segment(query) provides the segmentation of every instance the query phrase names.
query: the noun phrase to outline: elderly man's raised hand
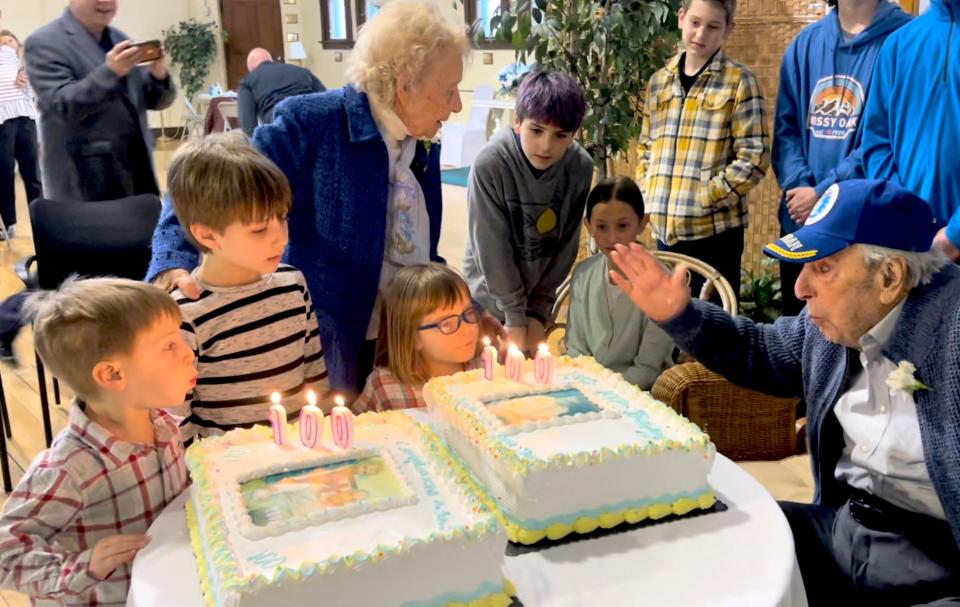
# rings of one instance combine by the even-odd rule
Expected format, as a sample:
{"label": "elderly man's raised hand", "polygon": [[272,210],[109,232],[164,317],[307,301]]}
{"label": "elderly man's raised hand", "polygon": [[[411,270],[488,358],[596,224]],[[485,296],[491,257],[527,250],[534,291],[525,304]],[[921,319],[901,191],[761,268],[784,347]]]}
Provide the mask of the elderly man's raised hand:
{"label": "elderly man's raised hand", "polygon": [[106,66],[119,77],[124,77],[137,66],[141,59],[141,49],[136,46],[132,46],[131,40],[123,40],[114,46],[106,55]]}
{"label": "elderly man's raised hand", "polygon": [[667,270],[652,254],[636,243],[631,243],[629,247],[618,244],[610,256],[617,269],[609,271],[611,278],[647,316],[656,322],[663,322],[673,319],[681,313],[689,303],[691,294],[688,284],[688,269],[679,264],[671,275]]}

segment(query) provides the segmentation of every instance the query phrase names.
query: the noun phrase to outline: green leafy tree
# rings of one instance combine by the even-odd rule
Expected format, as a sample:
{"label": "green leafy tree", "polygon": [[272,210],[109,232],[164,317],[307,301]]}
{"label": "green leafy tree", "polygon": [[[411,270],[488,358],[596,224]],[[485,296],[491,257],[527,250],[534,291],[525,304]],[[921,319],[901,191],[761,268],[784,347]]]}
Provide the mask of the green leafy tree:
{"label": "green leafy tree", "polygon": [[[676,18],[679,0],[519,0],[508,8],[501,8],[491,20],[490,26],[497,40],[511,42],[519,61],[534,61],[543,68],[569,73],[580,82],[585,92],[587,111],[582,127],[582,142],[594,160],[602,177],[606,177],[608,161],[625,151],[639,135],[642,118],[642,97],[649,78],[676,50],[679,39]],[[481,24],[475,24],[473,30],[478,37],[483,35]]]}
{"label": "green leafy tree", "polygon": [[202,87],[209,73],[210,67],[217,54],[217,25],[212,22],[201,22],[196,19],[189,19],[178,23],[175,27],[163,31],[163,46],[171,64],[179,69],[180,82],[187,99],[191,99]]}

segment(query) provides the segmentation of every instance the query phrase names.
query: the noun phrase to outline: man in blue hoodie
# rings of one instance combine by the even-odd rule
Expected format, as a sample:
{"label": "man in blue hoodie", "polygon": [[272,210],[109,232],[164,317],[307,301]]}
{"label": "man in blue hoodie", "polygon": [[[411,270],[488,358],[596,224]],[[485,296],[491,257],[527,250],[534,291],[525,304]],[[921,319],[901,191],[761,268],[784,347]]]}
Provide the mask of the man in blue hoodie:
{"label": "man in blue hoodie", "polygon": [[[864,177],[861,158],[862,117],[876,59],[886,38],[910,20],[909,16],[890,0],[829,0],[828,4],[835,9],[800,33],[789,46],[782,61],[771,162],[784,195],[780,204],[779,219],[783,234],[792,233],[804,224],[815,203],[834,182]],[[798,315],[804,304],[794,294],[794,286],[801,268],[800,264],[781,262],[782,306],[784,315]]]}
{"label": "man in blue hoodie", "polygon": [[878,56],[874,80],[874,91],[867,104],[862,148],[865,171],[868,177],[895,181],[926,200],[943,226],[934,240],[956,261],[960,256],[960,130],[960,0],[931,0],[929,10],[889,38]]}

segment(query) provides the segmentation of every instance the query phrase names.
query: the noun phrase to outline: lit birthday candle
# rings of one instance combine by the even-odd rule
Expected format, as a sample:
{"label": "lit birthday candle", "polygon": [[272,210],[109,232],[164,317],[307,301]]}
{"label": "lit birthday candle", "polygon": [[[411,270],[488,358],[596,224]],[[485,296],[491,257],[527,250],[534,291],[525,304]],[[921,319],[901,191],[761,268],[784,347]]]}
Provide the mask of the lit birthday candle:
{"label": "lit birthday candle", "polygon": [[534,373],[535,381],[541,385],[548,385],[553,382],[554,366],[554,360],[547,344],[541,342],[534,360]]}
{"label": "lit birthday candle", "polygon": [[281,403],[281,395],[277,392],[273,392],[271,395],[272,404],[268,413],[268,418],[272,426],[274,441],[278,446],[284,446],[287,442],[287,413],[285,408]]}
{"label": "lit birthday candle", "polygon": [[338,446],[344,449],[350,448],[353,442],[354,434],[354,414],[345,406],[343,397],[339,395],[335,397],[336,406],[331,410],[331,430],[334,443]]}
{"label": "lit birthday candle", "polygon": [[317,398],[313,390],[308,390],[306,395],[308,404],[301,409],[299,419],[299,428],[300,440],[304,446],[311,449],[315,449],[322,446],[322,442],[324,415],[322,411],[316,406]]}
{"label": "lit birthday candle", "polygon": [[521,382],[524,361],[525,359],[523,354],[515,344],[511,344],[508,349],[505,365],[505,371],[507,379],[517,382]]}
{"label": "lit birthday candle", "polygon": [[488,381],[493,380],[495,366],[497,362],[498,354],[497,349],[492,346],[489,338],[484,336],[483,341],[484,346],[481,355],[481,361],[484,377]]}

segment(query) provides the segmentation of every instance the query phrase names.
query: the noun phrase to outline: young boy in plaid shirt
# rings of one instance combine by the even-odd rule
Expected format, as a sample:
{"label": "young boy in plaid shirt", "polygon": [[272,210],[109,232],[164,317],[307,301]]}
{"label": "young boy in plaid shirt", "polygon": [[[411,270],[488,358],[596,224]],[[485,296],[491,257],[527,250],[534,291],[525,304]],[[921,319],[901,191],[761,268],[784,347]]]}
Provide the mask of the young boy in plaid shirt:
{"label": "young boy in plaid shirt", "polygon": [[747,194],[763,177],[769,165],[768,137],[761,90],[754,74],[745,66],[727,57],[720,47],[733,31],[736,0],[684,0],[678,16],[685,50],[652,76],[646,91],[637,176],[649,213],[658,248],[689,255],[715,267],[738,292],[744,231],[747,221]]}
{"label": "young boy in plaid shirt", "polygon": [[9,497],[0,516],[0,585],[28,594],[33,605],[95,605],[99,607],[125,605],[130,579],[130,564],[138,551],[150,541],[145,533],[165,507],[189,484],[177,422],[160,409],[180,403],[196,382],[193,353],[180,336],[180,308],[163,290],[143,282],[107,278],[65,282],[56,292],[39,294],[29,304],[35,311],[35,345],[45,365],[76,393],[68,425],[55,439],[51,447],[37,457]]}

